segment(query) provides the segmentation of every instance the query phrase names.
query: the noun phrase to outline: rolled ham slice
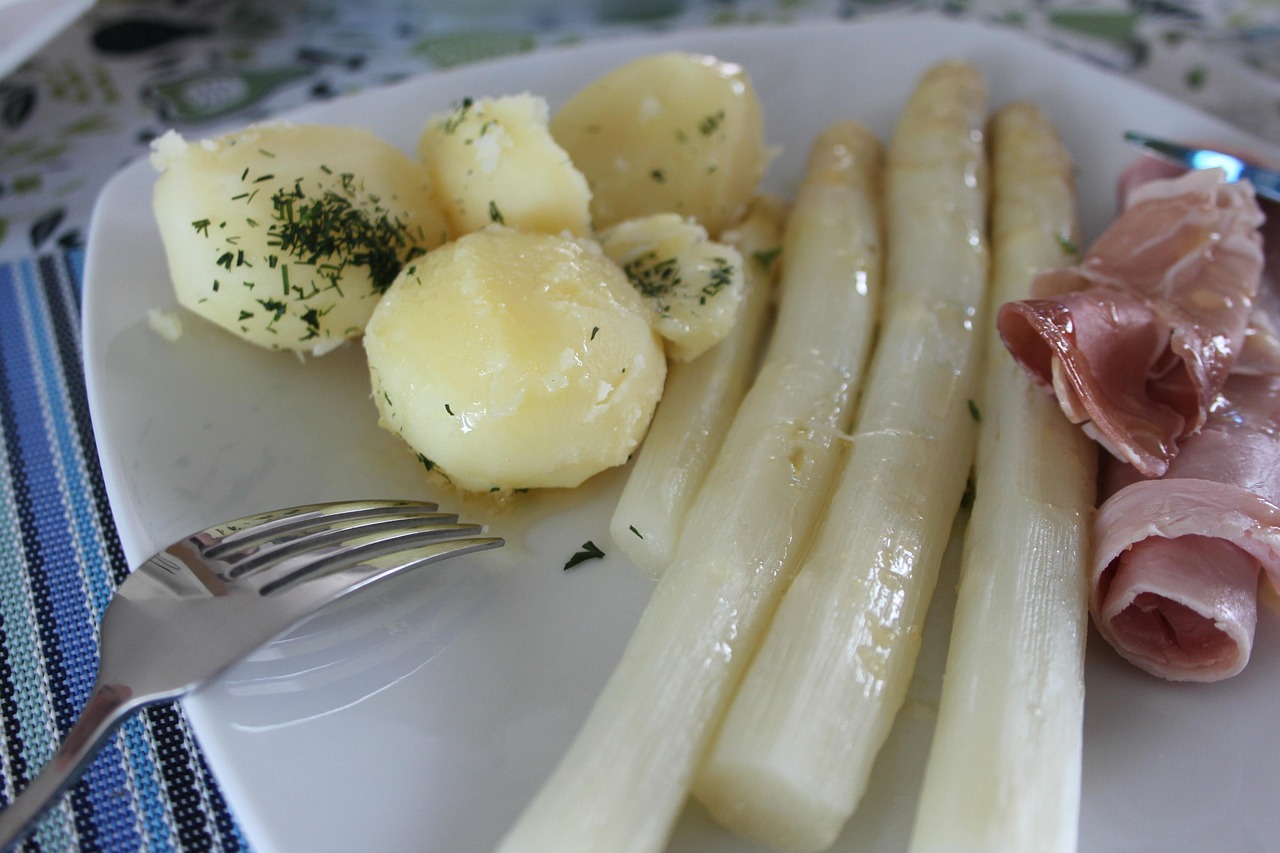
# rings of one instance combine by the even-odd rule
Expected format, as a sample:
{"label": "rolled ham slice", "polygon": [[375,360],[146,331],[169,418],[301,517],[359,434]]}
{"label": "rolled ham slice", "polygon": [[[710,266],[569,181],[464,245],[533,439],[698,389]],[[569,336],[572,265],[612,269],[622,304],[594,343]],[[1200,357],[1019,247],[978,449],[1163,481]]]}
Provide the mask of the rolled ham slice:
{"label": "rolled ham slice", "polygon": [[1109,459],[1104,472],[1104,488],[1111,493],[1096,514],[1090,605],[1096,628],[1121,655],[1150,673],[1171,680],[1214,681],[1239,673],[1250,658],[1257,615],[1257,591],[1260,572],[1280,591],[1280,376],[1254,376],[1232,375],[1201,432],[1187,440],[1163,479],[1145,480],[1129,466]]}
{"label": "rolled ham slice", "polygon": [[[1215,681],[1241,672],[1251,656],[1257,617],[1257,594],[1260,575],[1280,591],[1280,335],[1280,209],[1263,202],[1263,270],[1239,354],[1199,433],[1184,438],[1162,477],[1154,480],[1114,457],[1104,461],[1102,483],[1103,502],[1095,518],[1090,609],[1098,631],[1122,656],[1150,673],[1172,680]],[[1145,157],[1120,176],[1121,199],[1155,179],[1171,178],[1171,167]]]}
{"label": "rolled ham slice", "polygon": [[1218,169],[1149,181],[1129,191],[1123,212],[1076,266],[1047,271],[1035,279],[1032,298],[1001,306],[996,323],[1007,348],[1037,382],[1054,394],[1065,414],[1114,455],[1149,477],[1166,473],[1181,441],[1201,429],[1243,346],[1263,266],[1262,242],[1257,230],[1264,219],[1248,183],[1227,183]]}

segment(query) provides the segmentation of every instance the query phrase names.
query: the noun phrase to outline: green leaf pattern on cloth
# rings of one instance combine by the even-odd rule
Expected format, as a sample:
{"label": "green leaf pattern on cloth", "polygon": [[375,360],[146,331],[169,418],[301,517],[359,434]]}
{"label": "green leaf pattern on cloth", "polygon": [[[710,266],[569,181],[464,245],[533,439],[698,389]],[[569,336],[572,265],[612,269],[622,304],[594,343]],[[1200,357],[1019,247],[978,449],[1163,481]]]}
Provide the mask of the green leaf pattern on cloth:
{"label": "green leaf pattern on cloth", "polygon": [[316,100],[466,63],[604,37],[683,27],[743,26],[928,13],[967,17],[1021,29],[1177,96],[1265,138],[1280,140],[1280,0],[1161,0],[1046,0],[1026,4],[1007,0],[594,0],[585,3],[544,0],[283,0],[269,4],[244,0],[192,3],[179,0],[101,0],[87,16],[0,83],[0,259],[23,257],[52,245],[73,246],[82,242],[97,191],[114,170],[147,151],[150,141],[172,126],[191,136],[255,120]]}

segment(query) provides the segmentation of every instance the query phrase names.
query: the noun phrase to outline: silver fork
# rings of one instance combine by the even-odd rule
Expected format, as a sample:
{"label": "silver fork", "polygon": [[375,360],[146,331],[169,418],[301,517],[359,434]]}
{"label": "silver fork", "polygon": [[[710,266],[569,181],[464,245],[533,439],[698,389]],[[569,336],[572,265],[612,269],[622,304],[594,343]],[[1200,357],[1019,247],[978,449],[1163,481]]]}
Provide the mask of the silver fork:
{"label": "silver fork", "polygon": [[146,705],[177,698],[195,689],[325,605],[380,580],[454,556],[502,546],[501,538],[479,537],[480,525],[459,523],[456,515],[439,512],[436,504],[410,501],[362,501],[295,507],[246,517],[193,533],[148,559],[119,586],[102,620],[100,667],[92,695],[54,757],[0,815],[0,850],[18,841],[79,775],[111,732],[128,716]]}
{"label": "silver fork", "polygon": [[1222,168],[1228,181],[1249,180],[1258,195],[1280,202],[1280,171],[1267,168],[1232,154],[1214,149],[1176,143],[1128,130],[1125,134],[1125,140],[1160,156],[1169,161],[1190,169]]}

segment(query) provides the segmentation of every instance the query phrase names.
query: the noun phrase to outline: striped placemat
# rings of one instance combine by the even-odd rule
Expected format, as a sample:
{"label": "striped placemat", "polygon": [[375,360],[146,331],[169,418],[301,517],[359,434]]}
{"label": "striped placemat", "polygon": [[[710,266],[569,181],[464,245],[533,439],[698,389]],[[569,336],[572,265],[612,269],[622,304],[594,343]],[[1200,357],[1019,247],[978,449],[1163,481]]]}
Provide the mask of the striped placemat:
{"label": "striped placemat", "polygon": [[[86,398],[81,358],[80,309],[83,250],[76,249],[0,265],[0,725],[0,801],[9,802],[51,757],[91,692],[97,664],[98,625],[115,588],[129,572],[115,531],[99,465]],[[29,850],[241,850],[247,847],[200,753],[179,704],[156,705],[126,722],[25,844]]]}

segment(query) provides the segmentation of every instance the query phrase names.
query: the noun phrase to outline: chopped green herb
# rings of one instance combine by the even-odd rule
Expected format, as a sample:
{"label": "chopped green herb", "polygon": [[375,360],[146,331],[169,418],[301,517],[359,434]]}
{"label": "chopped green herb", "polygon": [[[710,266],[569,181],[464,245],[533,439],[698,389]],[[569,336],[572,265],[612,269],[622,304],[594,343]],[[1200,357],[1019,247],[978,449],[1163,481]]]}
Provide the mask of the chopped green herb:
{"label": "chopped green herb", "polygon": [[455,414],[450,405],[450,404],[446,403],[444,407],[446,411],[450,416],[454,416]]}
{"label": "chopped green herb", "polygon": [[1065,235],[1060,235],[1057,240],[1065,253],[1074,256],[1079,253],[1079,247],[1075,242]]}
{"label": "chopped green herb", "polygon": [[209,219],[202,219],[191,222],[195,231],[206,237],[208,236],[208,230],[211,223]]}
{"label": "chopped green herb", "polygon": [[702,289],[702,296],[711,298],[732,282],[734,269],[733,265],[724,258],[717,257],[712,259],[715,263],[709,274],[709,281]]}
{"label": "chopped green herb", "polygon": [[565,564],[563,569],[568,570],[584,562],[605,557],[605,553],[591,541],[589,540],[582,545],[580,550],[571,557]]}
{"label": "chopped green herb", "polygon": [[278,321],[287,312],[287,304],[282,301],[273,299],[260,299],[256,301],[268,312],[272,315],[272,322]]}
{"label": "chopped green herb", "polygon": [[629,529],[637,538],[643,539],[644,537],[633,525],[629,525]]}
{"label": "chopped green herb", "polygon": [[770,271],[774,263],[781,253],[781,247],[775,247],[771,249],[757,251],[753,253],[753,257],[766,271]]}
{"label": "chopped green herb", "polygon": [[590,340],[594,340],[599,331],[599,326],[593,326],[590,337]]}
{"label": "chopped green herb", "polygon": [[421,249],[410,240],[407,226],[379,205],[368,211],[353,199],[357,185],[353,175],[344,174],[341,183],[349,195],[330,190],[315,198],[308,198],[297,183],[291,188],[280,188],[273,196],[273,222],[268,229],[268,244],[301,263],[314,265],[331,286],[338,287],[347,265],[366,268],[376,293],[385,292],[400,271],[403,259],[421,254]]}
{"label": "chopped green herb", "polygon": [[658,301],[660,312],[665,314],[671,307],[662,299],[677,289],[682,283],[677,259],[673,257],[661,257],[656,252],[650,251],[641,254],[624,265],[623,270],[631,282],[643,296]]}
{"label": "chopped green herb", "polygon": [[324,315],[315,308],[310,308],[299,316],[310,331],[315,332],[319,332],[319,320]]}
{"label": "chopped green herb", "polygon": [[972,509],[976,496],[976,485],[973,477],[971,476],[967,479],[964,492],[961,499],[960,508],[964,510]]}
{"label": "chopped green herb", "polygon": [[653,169],[650,173],[651,179],[657,183],[665,183],[665,173],[660,169]]}
{"label": "chopped green herb", "polygon": [[464,97],[461,102],[455,105],[452,112],[442,125],[443,132],[446,134],[453,134],[465,120],[470,109],[474,103],[472,97]]}
{"label": "chopped green herb", "polygon": [[437,472],[447,481],[451,481],[447,474],[443,470],[438,468],[437,464],[432,460],[418,452],[417,459],[427,472]]}
{"label": "chopped green herb", "polygon": [[969,413],[975,422],[981,422],[981,414],[978,406],[973,399],[968,399],[967,402]]}
{"label": "chopped green herb", "polygon": [[499,224],[505,224],[504,219],[495,201],[490,200],[489,205],[489,215],[490,221]]}
{"label": "chopped green herb", "polygon": [[722,109],[703,118],[698,127],[699,132],[704,136],[709,136],[713,134],[720,128],[725,118],[725,111]]}

